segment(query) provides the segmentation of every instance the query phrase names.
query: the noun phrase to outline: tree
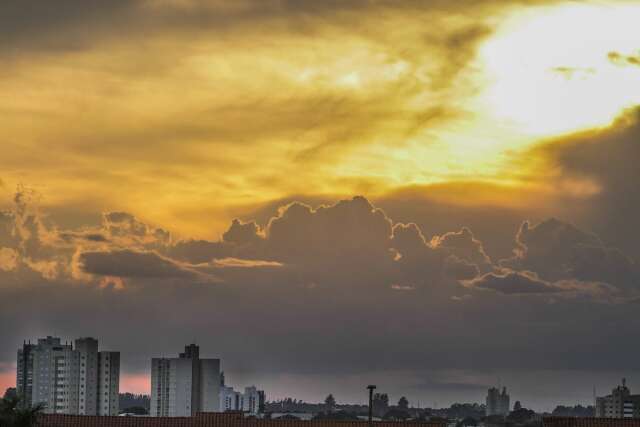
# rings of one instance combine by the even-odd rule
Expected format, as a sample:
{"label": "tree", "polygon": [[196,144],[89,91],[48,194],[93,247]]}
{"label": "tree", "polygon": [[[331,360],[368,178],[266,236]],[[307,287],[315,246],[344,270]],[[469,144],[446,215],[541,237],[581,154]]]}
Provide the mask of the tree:
{"label": "tree", "polygon": [[521,405],[520,401],[516,401],[514,405],[513,412],[514,410],[514,412],[519,410],[522,409],[522,405]]}
{"label": "tree", "polygon": [[39,404],[32,407],[23,407],[20,403],[20,398],[13,396],[0,400],[0,426],[5,427],[33,427],[37,425],[38,419],[42,413],[44,406]]}
{"label": "tree", "polygon": [[525,423],[535,417],[535,411],[524,408],[520,408],[519,410],[513,411],[508,415],[507,420],[514,423],[521,424]]}
{"label": "tree", "polygon": [[397,407],[398,406],[399,409],[406,411],[407,411],[409,407],[409,403],[407,398],[403,396],[399,399]]}
{"label": "tree", "polygon": [[9,387],[11,388],[7,388],[4,394],[3,398],[6,399],[14,397],[17,397],[17,393],[16,388],[15,388]]}
{"label": "tree", "polygon": [[325,408],[327,412],[331,412],[335,409],[336,403],[335,399],[332,394],[330,394],[326,397],[325,402]]}

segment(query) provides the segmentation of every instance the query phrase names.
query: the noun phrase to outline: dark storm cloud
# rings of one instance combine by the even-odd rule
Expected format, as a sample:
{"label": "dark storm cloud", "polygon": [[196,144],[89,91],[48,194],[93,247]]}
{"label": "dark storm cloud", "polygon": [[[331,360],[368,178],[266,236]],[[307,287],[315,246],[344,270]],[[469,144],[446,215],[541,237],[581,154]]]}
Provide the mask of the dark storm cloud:
{"label": "dark storm cloud", "polygon": [[555,219],[549,219],[532,227],[527,221],[523,223],[516,237],[517,246],[514,257],[500,261],[501,265],[512,269],[536,272],[542,280],[554,281],[575,279],[588,282],[600,282],[607,283],[621,289],[636,291],[640,290],[639,284],[640,270],[635,262],[617,249],[606,247],[596,235],[584,232],[572,225]]}
{"label": "dark storm cloud", "polygon": [[489,259],[483,251],[481,244],[468,229],[435,238],[434,243],[428,242],[416,224],[396,224],[381,210],[376,208],[364,197],[356,197],[351,200],[341,201],[334,205],[321,206],[315,209],[301,203],[292,203],[280,209],[277,215],[269,220],[263,230],[254,222],[234,221],[221,242],[182,241],[167,249],[167,254],[192,263],[207,262],[215,258],[240,258],[277,261],[287,265],[291,274],[303,275],[304,279],[296,279],[315,286],[344,287],[358,286],[387,287],[394,285],[394,289],[422,287],[435,289],[447,280],[469,278],[480,269],[486,270]]}
{"label": "dark storm cloud", "polygon": [[[0,325],[20,325],[15,328],[0,327],[0,338],[8,344],[0,351],[0,361],[12,361],[21,339],[54,332],[67,336],[96,335],[110,348],[122,350],[124,372],[147,372],[149,357],[172,353],[193,336],[204,343],[215,342],[215,351],[230,369],[301,375],[324,373],[330,375],[392,371],[400,367],[406,371],[453,367],[486,368],[501,366],[520,369],[565,367],[572,364],[590,367],[602,367],[618,356],[615,343],[628,343],[629,328],[637,324],[635,305],[624,302],[637,296],[631,287],[620,294],[605,280],[601,283],[584,282],[575,278],[552,281],[542,279],[545,265],[525,253],[546,257],[551,248],[601,244],[597,237],[555,220],[536,225],[522,225],[511,271],[492,264],[481,242],[468,227],[428,238],[416,223],[398,223],[362,196],[315,208],[301,203],[287,204],[262,227],[249,221],[232,223],[221,241],[177,241],[127,213],[105,214],[101,226],[82,230],[39,229],[42,245],[54,255],[37,259],[41,262],[56,261],[57,275],[43,275],[20,250],[21,240],[5,242],[16,253],[0,252],[5,268],[0,270]],[[10,235],[29,211],[38,218],[37,210],[26,204],[2,216]],[[631,367],[640,349],[627,345],[628,355],[617,363]],[[592,357],[586,349],[605,339],[612,344]],[[252,366],[252,354],[261,353],[260,366]],[[83,237],[95,233],[109,238],[95,241]],[[575,357],[555,348],[576,348]],[[525,272],[524,265],[541,267],[539,272]],[[216,281],[210,286],[203,286],[203,277]],[[528,331],[527,341],[521,341],[523,327]],[[73,236],[64,240],[58,237],[61,233]],[[524,270],[515,269],[518,261]]]}
{"label": "dark storm cloud", "polygon": [[[640,196],[636,184],[640,178],[640,169],[637,164],[640,157],[640,110],[636,109],[630,111],[611,126],[600,130],[589,131],[552,141],[536,149],[534,154],[544,156],[559,173],[559,179],[569,178],[580,181],[591,182],[600,189],[596,194],[579,203],[573,203],[572,208],[566,211],[581,226],[592,230],[605,240],[606,246],[617,248],[636,259],[640,256],[640,228],[635,225],[640,214]],[[608,257],[617,259],[619,263],[625,264],[619,254],[607,253]],[[623,271],[628,271],[628,267],[623,267]]]}

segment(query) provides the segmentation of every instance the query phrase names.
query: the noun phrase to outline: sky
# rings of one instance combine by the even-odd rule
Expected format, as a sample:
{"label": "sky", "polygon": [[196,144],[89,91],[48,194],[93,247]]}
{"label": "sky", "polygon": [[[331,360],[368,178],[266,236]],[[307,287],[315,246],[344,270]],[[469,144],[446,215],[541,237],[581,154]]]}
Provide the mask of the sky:
{"label": "sky", "polygon": [[499,0],[236,0],[61,0],[56,2],[6,0],[0,8],[0,390],[15,384],[15,352],[24,340],[53,334],[69,340],[82,336],[96,336],[104,349],[122,351],[121,391],[149,392],[150,357],[177,355],[185,344],[198,342],[203,356],[220,357],[229,383],[237,387],[255,384],[266,390],[268,399],[292,397],[318,402],[331,392],[339,402],[365,402],[367,384],[375,383],[394,400],[405,394],[412,405],[441,407],[457,401],[484,402],[487,387],[504,384],[525,407],[548,411],[558,404],[592,403],[594,387],[602,395],[626,376],[632,389],[640,387],[638,328],[640,295],[640,197],[637,190],[640,153],[640,3],[623,1]]}

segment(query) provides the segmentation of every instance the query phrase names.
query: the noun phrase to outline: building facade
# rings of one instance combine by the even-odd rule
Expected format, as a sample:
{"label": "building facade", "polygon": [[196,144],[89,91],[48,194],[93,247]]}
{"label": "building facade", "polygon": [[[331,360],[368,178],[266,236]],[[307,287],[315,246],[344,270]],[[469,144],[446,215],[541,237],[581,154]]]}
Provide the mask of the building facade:
{"label": "building facade", "polygon": [[151,365],[151,392],[150,415],[167,417],[192,416],[199,412],[220,412],[220,394],[221,382],[220,359],[200,359],[199,354],[199,347],[193,344],[185,347],[185,352],[180,354],[178,358],[153,358]]}
{"label": "building facade", "polygon": [[265,400],[265,396],[264,391],[258,390],[255,386],[245,387],[243,395],[243,404],[242,408],[243,412],[253,415],[256,415],[263,412],[264,408]]}
{"label": "building facade", "polygon": [[495,415],[502,416],[506,416],[509,414],[510,402],[510,396],[507,394],[506,387],[503,387],[502,392],[497,388],[493,387],[488,390],[486,401],[486,415],[489,416]]}
{"label": "building facade", "polygon": [[640,418],[640,395],[632,395],[629,388],[626,385],[626,381],[623,377],[622,384],[614,388],[610,394],[606,396],[596,398],[595,407],[595,416],[603,418]]}
{"label": "building facade", "polygon": [[263,390],[258,390],[255,386],[245,387],[244,392],[235,391],[232,387],[223,385],[221,386],[220,397],[220,407],[222,412],[231,411],[240,411],[252,415],[257,415],[264,412],[265,398],[265,394]]}
{"label": "building facade", "polygon": [[17,361],[17,394],[23,398],[24,405],[29,406],[43,403],[45,413],[89,415],[118,415],[119,372],[120,358],[118,352],[98,352],[98,340],[91,338],[80,338],[75,341],[74,345],[61,342],[60,338],[50,336],[39,340],[36,344],[26,343],[18,350]]}
{"label": "building facade", "polygon": [[244,406],[243,397],[242,393],[234,390],[233,387],[221,385],[220,402],[220,407],[222,412],[231,411],[242,411]]}

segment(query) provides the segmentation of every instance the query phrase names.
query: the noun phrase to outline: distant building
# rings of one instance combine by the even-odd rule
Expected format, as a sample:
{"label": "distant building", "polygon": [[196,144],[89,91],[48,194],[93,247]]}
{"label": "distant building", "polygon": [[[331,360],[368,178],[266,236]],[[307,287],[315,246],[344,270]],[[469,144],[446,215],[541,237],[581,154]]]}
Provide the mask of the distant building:
{"label": "distant building", "polygon": [[242,393],[235,391],[233,387],[227,386],[222,386],[220,394],[220,407],[222,412],[229,411],[242,411],[244,405]]}
{"label": "distant building", "polygon": [[222,385],[220,395],[220,407],[222,411],[241,411],[251,415],[256,415],[264,412],[265,399],[265,395],[264,391],[258,389],[254,386],[246,387],[243,393],[236,391],[231,387]]}
{"label": "distant building", "polygon": [[506,391],[506,387],[503,387],[502,392],[497,388],[493,387],[488,390],[486,401],[486,415],[488,416],[497,415],[506,416],[509,414],[510,406],[510,398]]}
{"label": "distant building", "polygon": [[192,344],[185,347],[185,352],[180,354],[178,358],[153,358],[151,370],[151,391],[150,416],[157,416],[174,417],[181,416],[192,416],[199,412],[220,412],[221,371],[220,373],[220,359],[200,359],[198,346]]}
{"label": "distant building", "polygon": [[39,340],[37,344],[25,343],[17,354],[17,370],[16,383],[17,394],[22,397],[26,406],[41,404],[45,405],[44,413],[51,413],[89,415],[118,415],[118,403],[120,362],[120,354],[116,352],[98,352],[98,340],[91,338],[82,338],[75,340],[75,347],[68,343],[62,344],[60,338],[50,336]]}
{"label": "distant building", "polygon": [[626,385],[626,381],[623,377],[622,384],[614,388],[611,394],[606,396],[596,398],[595,407],[595,416],[603,418],[640,418],[640,395],[632,395],[629,389]]}
{"label": "distant building", "polygon": [[261,413],[264,409],[265,399],[264,391],[259,390],[254,386],[246,387],[243,396],[243,412],[254,415]]}

